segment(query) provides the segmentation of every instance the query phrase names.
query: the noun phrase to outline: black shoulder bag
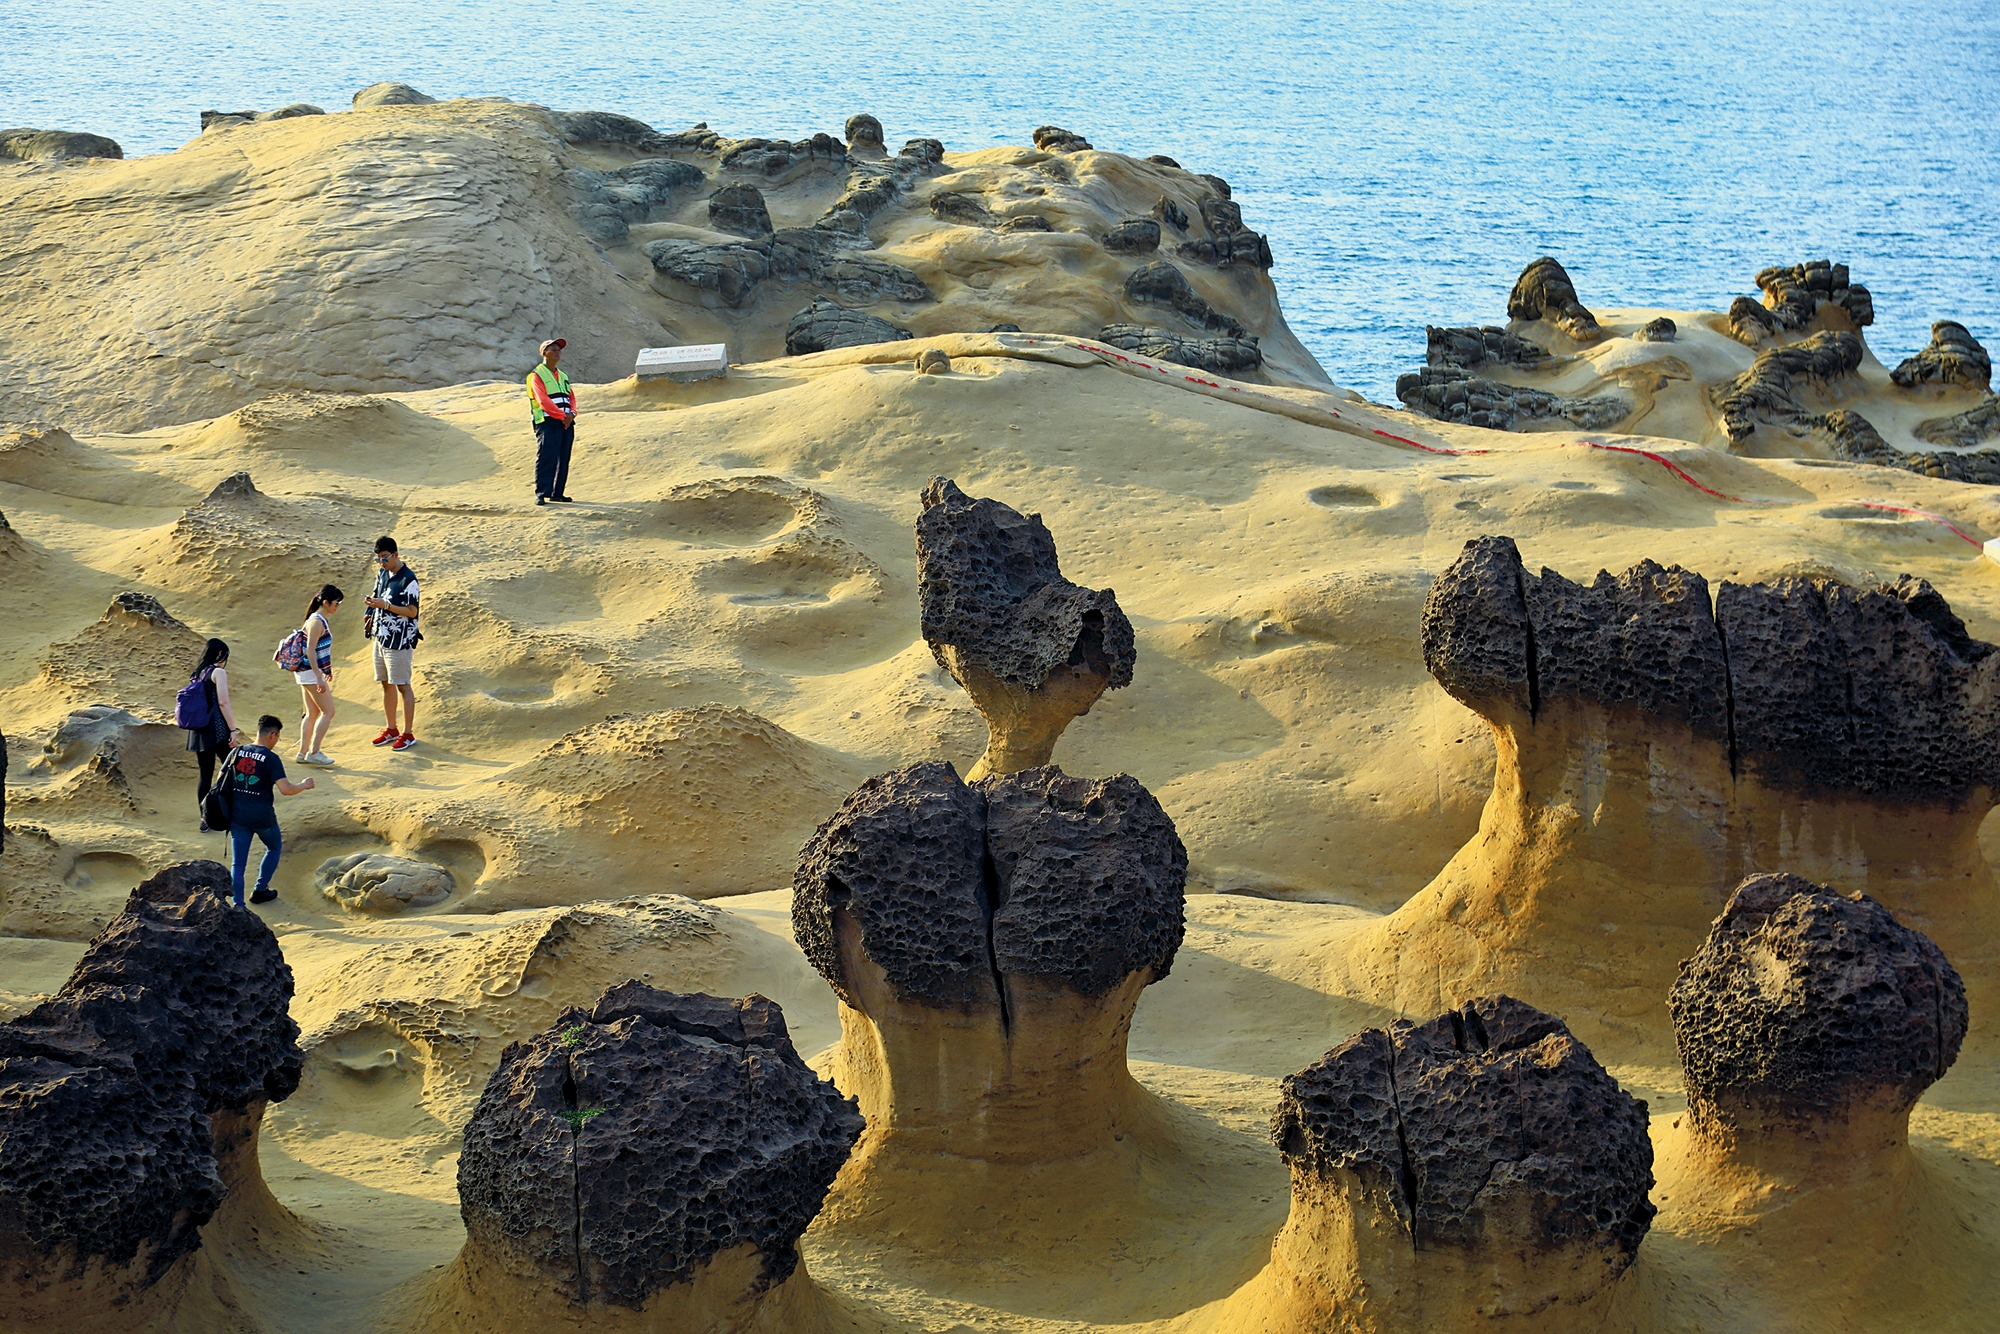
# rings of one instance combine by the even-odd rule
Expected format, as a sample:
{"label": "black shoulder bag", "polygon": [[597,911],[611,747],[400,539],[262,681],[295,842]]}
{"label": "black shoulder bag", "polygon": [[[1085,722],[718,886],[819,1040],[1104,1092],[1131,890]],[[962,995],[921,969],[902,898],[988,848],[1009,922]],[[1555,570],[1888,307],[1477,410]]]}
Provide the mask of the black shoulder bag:
{"label": "black shoulder bag", "polygon": [[233,814],[235,765],[239,748],[233,747],[224,759],[219,776],[203,800],[202,816],[211,831],[226,832],[230,827]]}

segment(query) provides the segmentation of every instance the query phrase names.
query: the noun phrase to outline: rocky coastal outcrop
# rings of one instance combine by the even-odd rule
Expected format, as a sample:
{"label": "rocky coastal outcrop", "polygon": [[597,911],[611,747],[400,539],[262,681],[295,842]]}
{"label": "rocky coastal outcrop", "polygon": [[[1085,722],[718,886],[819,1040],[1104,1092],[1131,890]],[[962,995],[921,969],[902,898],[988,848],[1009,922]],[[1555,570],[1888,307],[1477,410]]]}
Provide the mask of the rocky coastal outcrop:
{"label": "rocky coastal outcrop", "polygon": [[1805,388],[1826,389],[1857,373],[1866,351],[1859,336],[1849,331],[1820,331],[1798,342],[1770,347],[1760,352],[1750,368],[1716,391],[1715,401],[1726,435],[1733,446],[1747,440],[1761,423],[1795,423],[1808,415],[1797,396]]}
{"label": "rocky coastal outcrop", "polygon": [[1989,354],[1965,326],[1954,321],[1937,321],[1932,326],[1930,344],[1895,367],[1890,373],[1893,383],[1907,389],[1931,383],[1986,391],[1991,387],[1991,360]]}
{"label": "rocky coastal outcrop", "polygon": [[1106,325],[1098,332],[1098,340],[1111,346],[1147,357],[1225,375],[1253,371],[1263,364],[1262,351],[1255,337],[1186,337],[1156,326],[1124,324]]}
{"label": "rocky coastal outcrop", "polygon": [[1913,432],[1918,440],[1937,445],[1969,449],[2000,436],[2000,395],[1989,395],[1983,402],[1961,413],[1920,422]]}
{"label": "rocky coastal outcrop", "polygon": [[256,1165],[256,1131],[266,1103],[287,1098],[297,1088],[303,1059],[289,1012],[293,977],[268,926],[229,903],[229,872],[214,862],[190,862],[167,868],[135,888],[124,911],[93,939],[58,995],[0,1028],[0,1284],[13,1327],[33,1332],[129,1328],[134,1317],[175,1301],[206,1227],[222,1208],[275,1210]]}
{"label": "rocky coastal outcrop", "polygon": [[1630,1267],[1651,1222],[1652,1151],[1645,1104],[1627,1094],[1560,1020],[1506,996],[1481,997],[1426,1022],[1363,1029],[1309,1067],[1284,1079],[1271,1133],[1291,1172],[1292,1208],[1266,1271],[1229,1303],[1240,1327],[1369,1331],[1491,1329],[1497,1322],[1542,1330],[1599,1328],[1615,1284]]}
{"label": "rocky coastal outcrop", "polygon": [[[1946,449],[1931,451],[1904,451],[1889,445],[1868,419],[1852,409],[1835,409],[1824,414],[1799,418],[1799,426],[1822,434],[1835,458],[1899,469],[1945,480],[2000,486],[2000,450]],[[1934,432],[1946,437],[1939,444],[1960,444],[1968,433],[1975,444],[1989,434],[2000,434],[2000,408],[1991,413],[1993,423],[1991,432]],[[1921,438],[1936,422],[1921,423],[1915,432]]]}
{"label": "rocky coastal outcrop", "polygon": [[1501,430],[1529,430],[1541,423],[1562,422],[1582,430],[1598,430],[1614,425],[1632,413],[1631,404],[1619,396],[1567,397],[1472,375],[1458,367],[1433,365],[1397,377],[1397,397],[1410,410],[1432,418]]}
{"label": "rocky coastal outcrop", "polygon": [[1866,287],[1851,283],[1848,265],[1815,259],[1799,265],[1770,267],[1756,274],[1755,282],[1763,294],[1762,304],[1746,296],[1735,299],[1728,312],[1727,327],[1731,336],[1751,347],[1758,346],[1775,336],[1802,332],[1819,319],[1822,304],[1835,307],[1844,315],[1843,325],[1858,330],[1873,323],[1874,314],[1871,295]]}
{"label": "rocky coastal outcrop", "polygon": [[111,138],[82,132],[18,128],[0,130],[0,161],[38,162],[95,159],[123,159],[122,147]]}
{"label": "rocky coastal outcrop", "polygon": [[1046,764],[1069,721],[1086,713],[1104,691],[1130,685],[1136,653],[1133,631],[1112,590],[1086,589],[1062,577],[1053,536],[1038,515],[1025,515],[992,499],[969,497],[947,478],[937,477],[925,488],[917,529],[920,629],[939,665],[949,671],[972,698],[989,728],[989,746],[967,775],[973,782],[989,774],[1006,774]]}
{"label": "rocky coastal outcrop", "polygon": [[786,329],[785,348],[787,355],[802,355],[837,348],[906,340],[913,337],[912,332],[866,312],[849,309],[823,297],[817,297],[811,304],[794,315]]}
{"label": "rocky coastal outcrop", "polygon": [[[1434,584],[1422,618],[1425,663],[1442,686],[1492,725],[1498,751],[1494,784],[1477,835],[1421,894],[1371,932],[1351,960],[1368,993],[1406,1009],[1500,988],[1556,1010],[1588,997],[1601,1033],[1636,1042],[1657,1042],[1647,1017],[1721,905],[1723,887],[1774,863],[1863,888],[1957,952],[1988,954],[1994,923],[1992,872],[1976,847],[1979,826],[2000,795],[2000,650],[1971,638],[1943,598],[1921,579],[1859,589],[1825,578],[1711,587],[1696,572],[1647,562],[1581,586],[1550,570],[1529,574],[1509,538],[1474,540]],[[1602,941],[1582,958],[1565,942]]]}
{"label": "rocky coastal outcrop", "polygon": [[810,1070],[794,1050],[780,1007],[760,995],[737,999],[669,993],[630,980],[609,989],[591,1009],[566,1009],[548,1031],[506,1048],[465,1131],[458,1178],[466,1246],[417,1304],[415,1329],[460,1331],[515,1328],[523,1317],[556,1324],[587,1318],[594,1328],[741,1331],[816,1327],[822,1300],[801,1267],[797,1244],[863,1127],[853,1104]]}
{"label": "rocky coastal outcrop", "polygon": [[1530,322],[1545,321],[1578,343],[1595,343],[1603,334],[1593,313],[1581,304],[1571,279],[1562,265],[1554,257],[1544,256],[1531,262],[1518,278],[1508,298],[1507,311],[1510,319]]}

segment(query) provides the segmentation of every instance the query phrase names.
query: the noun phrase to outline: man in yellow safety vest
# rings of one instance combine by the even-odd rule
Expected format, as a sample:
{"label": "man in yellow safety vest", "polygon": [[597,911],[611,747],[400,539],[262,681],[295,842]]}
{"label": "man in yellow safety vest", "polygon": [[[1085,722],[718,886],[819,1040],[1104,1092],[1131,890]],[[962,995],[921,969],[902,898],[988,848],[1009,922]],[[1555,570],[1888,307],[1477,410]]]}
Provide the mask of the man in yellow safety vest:
{"label": "man in yellow safety vest", "polygon": [[535,480],[536,504],[571,501],[565,490],[574,438],[576,409],[575,392],[569,377],[558,368],[566,340],[558,337],[540,343],[541,362],[525,378],[538,449]]}

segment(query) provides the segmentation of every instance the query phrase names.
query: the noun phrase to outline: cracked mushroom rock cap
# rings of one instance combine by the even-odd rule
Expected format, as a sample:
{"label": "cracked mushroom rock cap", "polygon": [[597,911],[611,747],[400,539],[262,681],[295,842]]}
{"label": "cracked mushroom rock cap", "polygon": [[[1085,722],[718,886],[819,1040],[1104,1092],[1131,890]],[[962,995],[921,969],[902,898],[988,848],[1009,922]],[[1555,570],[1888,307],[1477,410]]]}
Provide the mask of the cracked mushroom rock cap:
{"label": "cracked mushroom rock cap", "polygon": [[[1340,1170],[1352,1171],[1370,1194],[1386,1199],[1419,1250],[1527,1242],[1540,1248],[1594,1236],[1629,1263],[1651,1222],[1652,1151],[1644,1103],[1627,1095],[1560,1021],[1510,997],[1482,997],[1421,1025],[1399,1020],[1390,1030],[1366,1029],[1284,1082],[1271,1134],[1292,1167],[1325,1178]],[[1496,1221],[1511,1235],[1494,1236]]]}
{"label": "cracked mushroom rock cap", "polygon": [[550,1030],[506,1051],[469,1125],[459,1172],[467,1230],[500,1235],[572,1300],[637,1308],[661,1288],[688,1281],[706,1260],[747,1242],[765,1258],[760,1290],[788,1279],[798,1264],[796,1245],[863,1127],[855,1105],[807,1068],[785,1035],[781,1010],[762,996],[735,1001],[701,995],[681,996],[629,982],[609,992],[593,1011],[567,1009]]}

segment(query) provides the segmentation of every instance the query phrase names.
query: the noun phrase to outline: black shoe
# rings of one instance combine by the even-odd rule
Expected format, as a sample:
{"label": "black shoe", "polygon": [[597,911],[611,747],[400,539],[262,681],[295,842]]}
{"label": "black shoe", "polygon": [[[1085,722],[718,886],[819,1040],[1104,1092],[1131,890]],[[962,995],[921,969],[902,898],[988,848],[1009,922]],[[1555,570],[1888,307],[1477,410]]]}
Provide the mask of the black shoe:
{"label": "black shoe", "polygon": [[549,498],[555,501],[563,503],[573,503],[573,498],[564,494],[558,494]]}
{"label": "black shoe", "polygon": [[274,890],[265,889],[253,892],[248,901],[252,904],[261,904],[277,900],[279,896]]}
{"label": "black shoe", "polygon": [[537,495],[535,502],[537,506],[545,505],[548,501],[548,497],[540,495]]}

